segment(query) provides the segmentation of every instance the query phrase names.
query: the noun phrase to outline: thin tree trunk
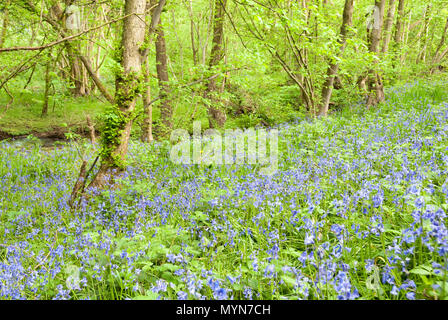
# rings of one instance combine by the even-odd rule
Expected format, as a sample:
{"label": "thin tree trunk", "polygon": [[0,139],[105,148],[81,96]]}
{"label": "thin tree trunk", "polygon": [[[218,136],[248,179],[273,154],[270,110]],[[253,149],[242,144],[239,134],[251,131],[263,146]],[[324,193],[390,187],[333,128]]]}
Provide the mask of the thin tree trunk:
{"label": "thin tree trunk", "polygon": [[156,50],[156,62],[158,79],[161,101],[160,107],[161,113],[161,125],[160,129],[158,133],[160,137],[167,138],[171,132],[172,128],[172,106],[170,101],[168,92],[170,92],[168,82],[169,82],[168,67],[168,61],[167,57],[165,37],[163,28],[161,22],[160,23],[157,29]]}
{"label": "thin tree trunk", "polygon": [[382,52],[385,53],[388,51],[389,46],[392,34],[392,28],[394,20],[395,14],[396,4],[396,0],[390,0],[389,2],[389,6],[387,16],[384,27],[383,43],[382,48]]}
{"label": "thin tree trunk", "polygon": [[144,78],[146,89],[143,94],[143,103],[144,117],[142,129],[143,132],[142,137],[142,142],[150,143],[154,140],[152,132],[152,116],[151,93],[151,88],[149,83],[150,79],[149,61],[150,60],[146,59],[145,71]]}
{"label": "thin tree trunk", "polygon": [[48,113],[49,97],[49,93],[51,82],[50,72],[51,66],[51,55],[48,55],[45,72],[45,82],[44,101],[41,116],[43,117],[47,115]]}
{"label": "thin tree trunk", "polygon": [[2,30],[1,28],[0,35],[0,48],[2,48],[6,39],[8,24],[9,26],[9,8],[10,0],[7,0],[5,6],[3,17]]}
{"label": "thin tree trunk", "polygon": [[[368,93],[367,107],[375,105],[385,100],[384,89],[381,74],[377,71],[370,69],[369,72],[369,77],[367,81]],[[372,28],[370,40],[369,51],[375,54],[379,54],[379,48],[381,37],[381,32],[383,24],[385,5],[386,0],[375,0],[375,7],[378,8],[378,14],[375,19],[380,19],[375,23],[376,25]]]}
{"label": "thin tree trunk", "polygon": [[192,0],[188,0],[188,10],[190,18],[190,35],[192,48],[193,60],[193,64],[196,66],[198,63],[198,48],[196,47],[195,38],[195,24],[194,20],[192,4]]}
{"label": "thin tree trunk", "polygon": [[[209,66],[210,70],[221,62],[224,57],[224,26],[225,8],[228,0],[215,0],[215,7],[213,41],[212,49],[210,57]],[[208,83],[206,91],[206,97],[211,98],[211,104],[208,109],[209,115],[209,123],[211,128],[213,128],[217,125],[218,126],[223,126],[226,121],[226,114],[221,110],[214,105],[217,101],[217,99],[212,97],[213,93],[217,91],[216,79],[211,79]]]}
{"label": "thin tree trunk", "polygon": [[[322,90],[322,100],[319,111],[319,116],[327,116],[328,110],[329,105],[334,85],[334,81],[339,69],[339,64],[332,62],[329,66],[327,72],[327,77]],[[339,41],[340,47],[340,56],[342,56],[346,46],[346,42],[348,30],[346,29],[352,24],[352,20],[354,7],[354,0],[346,0],[345,3],[343,15],[343,20],[340,32],[340,37]]]}
{"label": "thin tree trunk", "polygon": [[439,44],[434,54],[432,63],[434,64],[438,64],[440,61],[439,57],[439,53],[445,43],[446,39],[446,36],[448,28],[448,17],[447,19],[441,39]]}
{"label": "thin tree trunk", "polygon": [[[69,42],[65,42],[65,46],[69,63],[71,78],[70,76],[70,81],[73,86],[71,91],[74,96],[83,96],[87,95],[85,86],[85,82],[83,78],[83,66],[80,60],[79,54],[80,50],[79,40]],[[67,17],[62,9],[60,4],[56,3],[51,9],[55,18],[59,19],[59,23],[60,23],[58,27],[62,26],[62,29],[65,34],[69,34],[73,31],[66,29],[66,21]]]}
{"label": "thin tree trunk", "polygon": [[[208,44],[210,36],[210,31],[213,21],[214,10],[213,9],[213,5],[210,6],[210,11],[207,28],[206,37],[202,47],[202,65],[206,65],[207,53]],[[198,30],[198,34],[199,36],[199,32]],[[200,43],[200,38],[199,41]]]}
{"label": "thin tree trunk", "polygon": [[86,118],[87,124],[89,131],[91,142],[92,144],[96,144],[96,141],[95,128],[90,116],[91,115],[87,115]]}
{"label": "thin tree trunk", "polygon": [[398,9],[398,16],[396,25],[395,38],[395,43],[398,44],[402,42],[403,38],[403,30],[405,10],[405,0],[399,0]]}
{"label": "thin tree trunk", "polygon": [[430,19],[431,4],[428,4],[425,10],[424,21],[422,32],[425,35],[422,37],[419,36],[420,50],[417,56],[416,62],[417,64],[420,62],[425,62],[426,60],[426,54],[428,39],[428,35],[429,25],[431,18]]}
{"label": "thin tree trunk", "polygon": [[[142,97],[144,116],[142,127],[142,134],[141,138],[142,142],[152,143],[153,139],[152,112],[151,96],[150,77],[150,69],[148,57],[149,51],[149,45],[152,40],[152,36],[153,32],[157,30],[157,28],[161,22],[161,15],[164,6],[166,2],[165,0],[160,0],[158,4],[157,8],[153,9],[151,15],[151,25],[147,28],[145,37],[147,42],[146,44],[147,48],[142,56],[145,61],[144,76],[145,89],[143,93]],[[156,4],[155,0],[147,2],[147,8],[155,5]],[[156,48],[157,51],[157,45]],[[165,54],[166,57],[166,51]]]}

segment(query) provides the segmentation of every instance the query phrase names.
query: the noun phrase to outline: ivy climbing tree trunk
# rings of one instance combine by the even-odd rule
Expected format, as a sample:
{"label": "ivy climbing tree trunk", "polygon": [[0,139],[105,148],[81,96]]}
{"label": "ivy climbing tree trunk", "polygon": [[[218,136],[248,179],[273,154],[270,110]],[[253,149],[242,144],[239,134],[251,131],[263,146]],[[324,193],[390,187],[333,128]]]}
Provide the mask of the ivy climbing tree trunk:
{"label": "ivy climbing tree trunk", "polygon": [[132,126],[134,118],[134,112],[137,100],[140,93],[140,85],[142,66],[142,57],[140,47],[145,42],[146,27],[145,18],[146,0],[126,0],[124,13],[126,17],[123,23],[123,27],[120,62],[123,70],[116,77],[116,90],[115,99],[116,103],[106,115],[105,120],[105,125],[103,129],[101,160],[101,167],[89,187],[101,188],[113,179],[114,174],[123,170]]}
{"label": "ivy climbing tree trunk", "polygon": [[[212,47],[209,63],[209,69],[211,69],[218,65],[224,59],[224,48],[223,44],[224,40],[224,25],[225,11],[227,0],[215,0],[215,8],[214,23]],[[209,117],[209,123],[211,128],[224,125],[226,121],[226,113],[214,104],[218,104],[218,99],[214,96],[216,93],[218,88],[216,83],[216,79],[212,79],[207,83],[206,97],[210,99],[210,105],[208,109]]]}
{"label": "ivy climbing tree trunk", "polygon": [[[334,85],[335,78],[338,72],[339,68],[339,64],[336,62],[331,62],[328,68],[327,73],[327,77],[324,84],[322,91],[322,101],[319,110],[319,116],[327,116],[328,110],[329,105]],[[340,57],[345,50],[348,30],[348,27],[352,25],[352,21],[354,6],[354,0],[346,0],[345,3],[343,15],[343,20],[340,32],[339,45],[340,43]]]}

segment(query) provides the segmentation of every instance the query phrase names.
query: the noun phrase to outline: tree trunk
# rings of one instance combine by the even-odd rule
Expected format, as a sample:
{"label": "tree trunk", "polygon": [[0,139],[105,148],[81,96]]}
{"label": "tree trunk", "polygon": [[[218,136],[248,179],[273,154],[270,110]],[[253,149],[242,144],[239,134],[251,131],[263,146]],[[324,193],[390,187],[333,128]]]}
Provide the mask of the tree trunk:
{"label": "tree trunk", "polygon": [[394,39],[396,44],[398,44],[402,42],[403,38],[403,30],[404,20],[405,0],[399,0],[398,9],[398,16],[396,26],[395,39]]}
{"label": "tree trunk", "polygon": [[47,115],[48,113],[49,97],[49,93],[51,82],[50,72],[51,66],[51,55],[49,54],[47,58],[47,60],[45,72],[45,82],[44,101],[41,116],[43,117]]}
{"label": "tree trunk", "polygon": [[[336,62],[331,62],[328,68],[327,73],[327,77],[322,90],[322,101],[319,110],[319,116],[327,116],[328,110],[329,105],[334,85],[335,78],[338,72],[339,68],[339,64]],[[347,27],[351,26],[352,22],[353,13],[354,5],[354,0],[346,0],[345,3],[343,15],[343,20],[340,32],[340,37],[339,41],[340,47],[340,55],[341,57],[346,47],[347,31],[348,33]]]}
{"label": "tree trunk", "polygon": [[428,4],[425,10],[424,21],[423,29],[422,32],[424,35],[423,37],[419,37],[420,46],[420,50],[417,56],[416,63],[417,64],[420,62],[425,62],[426,60],[426,53],[428,45],[428,38],[429,24],[431,19],[430,14],[431,8],[432,8],[431,4]]}
{"label": "tree trunk", "polygon": [[5,6],[3,17],[2,29],[0,31],[0,48],[2,48],[6,39],[8,24],[9,26],[9,9],[8,9],[10,2],[10,0],[7,0]]}
{"label": "tree trunk", "polygon": [[134,115],[133,115],[139,93],[139,84],[142,66],[142,57],[140,51],[140,46],[144,43],[146,30],[145,18],[146,0],[126,0],[125,7],[122,38],[122,54],[121,59],[122,73],[117,75],[116,82],[116,97],[115,95],[116,106],[113,107],[113,111],[106,117],[105,132],[103,132],[103,145],[102,160],[100,168],[90,186],[98,188],[105,186],[108,182],[108,178],[112,178],[113,183],[113,174],[124,170],[124,163],[127,152],[128,146]]}
{"label": "tree trunk", "polygon": [[[373,69],[369,70],[369,76],[367,82],[368,92],[367,107],[375,105],[385,100],[384,89],[381,74]],[[379,48],[381,37],[381,32],[383,24],[384,13],[385,5],[386,0],[375,0],[375,7],[378,8],[378,14],[375,19],[380,19],[377,21],[375,21],[375,25],[372,29],[370,39],[369,51],[375,54],[379,54]]]}
{"label": "tree trunk", "polygon": [[[224,35],[224,25],[225,9],[227,0],[215,0],[215,5],[214,26],[212,48],[209,64],[209,69],[211,69],[219,64],[224,57],[224,49],[223,45]],[[226,114],[220,109],[213,105],[219,101],[213,95],[217,90],[216,79],[212,79],[207,83],[206,96],[211,100],[211,104],[208,108],[210,129],[216,126],[223,126],[226,121]]]}
{"label": "tree trunk", "polygon": [[[144,79],[145,87],[142,98],[143,106],[144,117],[142,127],[142,134],[141,138],[142,142],[152,143],[153,139],[152,112],[151,97],[150,76],[150,70],[149,61],[147,57],[149,53],[149,46],[152,40],[152,35],[159,25],[161,21],[161,14],[165,5],[166,0],[159,0],[157,8],[152,9],[151,18],[151,23],[148,29],[147,27],[145,38],[147,47],[144,52],[142,57],[145,61]],[[147,3],[147,8],[152,7],[156,4],[156,0],[152,0]],[[166,59],[165,60],[165,66],[166,64]],[[157,45],[156,48],[157,51]],[[165,54],[166,57],[166,51]]]}
{"label": "tree trunk", "polygon": [[71,81],[75,87],[71,89],[73,96],[77,97],[80,96],[84,96],[88,94],[86,90],[85,83],[83,77],[82,65],[79,58],[75,53],[70,46],[66,46],[67,54],[70,66]]}
{"label": "tree trunk", "polygon": [[190,18],[190,35],[192,48],[193,60],[193,64],[196,66],[198,63],[198,48],[196,47],[195,38],[195,31],[196,29],[194,20],[192,4],[192,0],[189,0],[188,3],[188,10]]}
{"label": "tree trunk", "polygon": [[161,114],[161,125],[158,129],[158,135],[163,138],[167,138],[171,132],[172,128],[172,116],[173,112],[170,100],[169,99],[169,81],[166,46],[164,31],[160,20],[160,24],[157,28],[157,37],[155,46],[156,48],[156,63],[159,87],[159,94],[161,102],[160,106]]}
{"label": "tree trunk", "polygon": [[433,66],[431,72],[433,72],[436,67],[437,69],[437,64],[439,64],[443,55],[439,55],[439,53],[445,43],[446,39],[446,36],[448,28],[448,17],[447,19],[441,39],[439,44],[434,54],[432,62]]}
{"label": "tree trunk", "polygon": [[388,51],[392,33],[391,33],[395,15],[396,4],[396,0],[390,0],[389,2],[389,6],[387,16],[387,18],[385,22],[383,39],[382,52],[385,53]]}
{"label": "tree trunk", "polygon": [[[83,65],[79,56],[80,48],[81,50],[79,40],[69,42],[65,42],[65,46],[69,63],[70,71],[70,82],[73,86],[71,90],[72,94],[76,97],[81,96],[85,96],[89,94],[89,90],[86,85],[86,82],[84,78]],[[64,33],[69,35],[74,31],[68,30],[66,26],[67,15],[65,13],[62,9],[59,3],[56,3],[51,9],[54,17],[59,21],[62,26]],[[71,5],[66,0],[66,6]]]}
{"label": "tree trunk", "polygon": [[152,116],[151,93],[151,88],[149,83],[150,79],[149,61],[150,60],[146,59],[145,71],[144,78],[146,89],[143,95],[143,106],[144,116],[142,130],[142,142],[150,143],[154,140],[152,132]]}
{"label": "tree trunk", "polygon": [[90,116],[91,115],[87,115],[86,117],[87,125],[89,130],[90,138],[92,144],[96,144],[96,139],[95,128]]}

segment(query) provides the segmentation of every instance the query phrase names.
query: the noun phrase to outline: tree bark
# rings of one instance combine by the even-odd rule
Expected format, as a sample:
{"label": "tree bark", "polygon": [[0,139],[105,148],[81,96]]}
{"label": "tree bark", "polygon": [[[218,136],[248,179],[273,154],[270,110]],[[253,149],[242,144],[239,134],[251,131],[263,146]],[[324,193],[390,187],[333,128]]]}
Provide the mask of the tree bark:
{"label": "tree bark", "polygon": [[[224,57],[224,49],[223,45],[224,39],[224,26],[225,8],[228,0],[215,0],[214,30],[213,33],[212,49],[209,62],[209,69],[211,69],[219,64]],[[213,79],[208,82],[205,96],[211,100],[211,104],[208,108],[210,129],[216,126],[223,126],[226,121],[226,113],[213,105],[219,101],[213,95],[217,90],[216,79]]]}
{"label": "tree bark", "polygon": [[[327,77],[322,90],[322,101],[319,110],[319,116],[327,116],[330,101],[334,85],[335,78],[338,72],[339,68],[339,64],[336,62],[331,62],[328,68],[327,73]],[[340,43],[340,57],[343,53],[345,51],[347,35],[348,31],[347,28],[352,25],[352,21],[354,6],[354,0],[346,0],[345,3],[343,15],[343,20],[340,32],[339,45]]]}

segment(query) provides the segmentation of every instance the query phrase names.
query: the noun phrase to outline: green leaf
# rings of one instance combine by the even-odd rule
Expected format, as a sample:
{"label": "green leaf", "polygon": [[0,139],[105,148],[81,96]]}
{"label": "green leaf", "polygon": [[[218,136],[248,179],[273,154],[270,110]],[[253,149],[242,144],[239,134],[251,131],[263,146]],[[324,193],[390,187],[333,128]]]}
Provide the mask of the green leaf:
{"label": "green leaf", "polygon": [[420,275],[432,275],[433,273],[432,267],[428,265],[421,265],[414,268],[415,269],[410,270],[410,273]]}
{"label": "green leaf", "polygon": [[145,295],[141,295],[134,298],[133,300],[156,300],[159,296],[159,294],[154,292],[148,291],[147,291]]}
{"label": "green leaf", "polygon": [[292,278],[291,276],[283,275],[282,274],[281,278],[285,283],[287,285],[290,287],[294,287],[296,284],[296,279]]}

